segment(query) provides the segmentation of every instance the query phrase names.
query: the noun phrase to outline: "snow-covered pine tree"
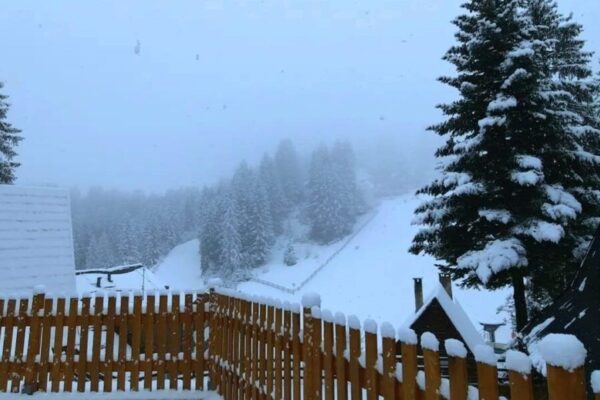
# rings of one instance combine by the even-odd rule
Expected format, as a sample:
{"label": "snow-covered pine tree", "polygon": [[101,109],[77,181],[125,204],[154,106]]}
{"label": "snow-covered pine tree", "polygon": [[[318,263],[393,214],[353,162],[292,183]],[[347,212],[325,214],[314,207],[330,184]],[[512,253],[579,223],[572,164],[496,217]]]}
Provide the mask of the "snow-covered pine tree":
{"label": "snow-covered pine tree", "polygon": [[110,243],[107,234],[103,232],[99,235],[93,236],[88,247],[86,257],[86,269],[92,269],[107,268],[115,266],[119,264],[115,256],[115,252]]}
{"label": "snow-covered pine tree", "polygon": [[282,188],[290,206],[298,205],[304,199],[304,187],[302,170],[297,152],[292,141],[287,139],[281,141],[275,155],[275,163],[280,179]]}
{"label": "snow-covered pine tree", "polygon": [[226,191],[223,184],[219,189],[214,191],[208,189],[204,192],[203,201],[202,219],[203,221],[199,236],[201,264],[202,275],[210,275],[215,272],[216,267],[219,263],[221,253],[219,237],[220,223],[220,218],[219,197]]}
{"label": "snow-covered pine tree", "polygon": [[264,264],[267,260],[270,254],[274,239],[273,222],[271,212],[271,205],[262,180],[257,176],[251,194],[251,213],[252,227],[251,231],[252,239],[249,255],[249,258],[252,266],[258,266]]}
{"label": "snow-covered pine tree", "polygon": [[338,199],[341,203],[343,220],[340,233],[343,235],[350,233],[354,224],[356,217],[364,206],[357,186],[356,175],[356,165],[354,153],[352,146],[349,141],[338,141],[334,144],[331,153],[333,173],[337,175],[338,185],[339,185],[338,194]]}
{"label": "snow-covered pine tree", "polygon": [[126,216],[120,225],[117,234],[117,247],[119,259],[119,263],[124,264],[140,263],[142,259],[138,246],[141,241],[141,232],[138,228],[134,220],[131,216]]}
{"label": "snow-covered pine tree", "polygon": [[235,279],[243,274],[242,267],[241,241],[238,231],[238,223],[237,206],[233,195],[230,189],[224,191],[221,195],[219,208],[221,217],[220,219],[218,237],[220,276],[229,279]]}
{"label": "snow-covered pine tree", "polygon": [[288,205],[281,184],[281,180],[272,158],[268,155],[266,155],[262,158],[259,170],[259,177],[264,185],[270,205],[270,210],[273,222],[273,231],[278,234],[282,232],[282,223],[288,212]]}
{"label": "snow-covered pine tree", "polygon": [[293,243],[289,243],[284,253],[284,257],[283,260],[285,265],[289,266],[293,266],[297,264],[298,260],[298,258]]}
{"label": "snow-covered pine tree", "polygon": [[252,248],[254,241],[254,229],[255,217],[254,204],[255,200],[253,194],[255,189],[254,185],[256,180],[255,172],[244,161],[235,172],[231,182],[231,186],[238,209],[238,217],[239,223],[238,227],[241,243],[242,262],[246,265],[253,265]]}
{"label": "snow-covered pine tree", "polygon": [[525,297],[525,279],[543,272],[565,268],[577,244],[570,232],[581,211],[581,205],[570,191],[579,184],[577,177],[586,173],[574,159],[579,145],[567,131],[567,122],[571,120],[562,107],[564,94],[554,89],[548,53],[552,48],[552,39],[534,40],[535,27],[529,17],[520,12],[518,0],[471,0],[463,6],[468,12],[456,19],[458,43],[443,58],[455,65],[459,75],[452,77],[442,77],[441,81],[459,90],[460,100],[440,106],[447,118],[444,122],[430,128],[447,139],[435,155],[444,160],[440,178],[419,191],[432,196],[417,209],[415,223],[425,225],[413,239],[412,253],[428,253],[445,262],[440,268],[467,286],[484,286],[491,289],[512,285],[514,295],[517,329],[521,329],[527,321],[527,307]]}
{"label": "snow-covered pine tree", "polygon": [[[15,148],[23,138],[19,134],[21,131],[13,127],[7,120],[7,114],[9,109],[8,96],[4,95],[0,92],[0,184],[10,184],[14,182],[15,178],[15,169],[20,165],[13,160],[16,155]],[[3,90],[4,84],[0,81],[0,90]]]}

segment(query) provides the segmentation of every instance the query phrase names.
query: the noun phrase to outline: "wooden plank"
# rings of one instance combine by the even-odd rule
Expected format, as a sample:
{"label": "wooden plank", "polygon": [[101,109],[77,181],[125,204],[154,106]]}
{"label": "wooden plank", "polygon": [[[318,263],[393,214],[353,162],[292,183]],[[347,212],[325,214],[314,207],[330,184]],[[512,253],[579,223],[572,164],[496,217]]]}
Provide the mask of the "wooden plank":
{"label": "wooden plank", "polygon": [[195,385],[195,390],[204,390],[204,375],[205,367],[204,363],[205,341],[205,304],[206,304],[201,295],[197,295],[195,306],[196,308],[194,315],[195,342],[195,356],[194,363]]}
{"label": "wooden plank", "polygon": [[533,400],[533,392],[532,377],[529,375],[522,374],[518,372],[509,370],[509,379],[511,399],[528,400]]}
{"label": "wooden plank", "polygon": [[128,324],[129,306],[129,297],[126,292],[120,299],[119,326],[119,333],[118,331],[119,339],[118,359],[117,368],[117,391],[126,391],[126,363],[127,359],[128,337],[129,328]]}
{"label": "wooden plank", "polygon": [[274,367],[275,371],[274,375],[275,383],[274,385],[275,397],[276,400],[281,400],[283,391],[282,385],[283,383],[283,369],[282,356],[283,338],[283,334],[282,330],[284,329],[283,320],[283,311],[279,306],[275,310],[275,346]]}
{"label": "wooden plank", "polygon": [[[429,349],[423,349],[425,377],[425,400],[440,400],[440,395],[439,390],[441,382],[439,353]],[[495,399],[499,398],[497,395]]]}
{"label": "wooden plank", "polygon": [[265,352],[266,350],[266,361],[267,365],[266,386],[267,393],[270,394],[273,392],[274,373],[274,361],[273,357],[274,343],[274,331],[273,327],[274,321],[274,306],[267,306],[267,313],[266,328],[267,338]]}
{"label": "wooden plank", "polygon": [[489,365],[484,363],[478,362],[477,367],[479,395],[481,400],[490,399],[497,399],[499,395],[498,380],[498,375],[496,366]]}
{"label": "wooden plank", "polygon": [[152,390],[154,343],[154,336],[155,328],[154,324],[155,304],[155,298],[154,294],[148,294],[146,297],[146,312],[143,318],[144,348],[144,361],[143,365],[144,375],[144,388],[147,392]]}
{"label": "wooden plank", "polygon": [[408,343],[401,343],[402,364],[403,374],[402,390],[404,399],[413,399],[417,398],[417,384],[416,380],[418,368],[417,367],[417,348],[416,344]]}
{"label": "wooden plank", "polygon": [[283,349],[284,353],[283,360],[283,396],[286,400],[292,398],[292,379],[291,375],[292,367],[292,352],[291,317],[291,311],[289,306],[283,310],[284,337],[283,340]]}
{"label": "wooden plank", "polygon": [[293,386],[292,384],[293,399],[297,400],[301,398],[301,368],[302,346],[300,339],[301,319],[299,311],[292,311],[292,352],[293,354],[292,358],[293,364],[292,368],[293,370],[292,374]]}
{"label": "wooden plank", "polygon": [[377,381],[378,373],[376,369],[377,357],[378,357],[377,344],[377,332],[367,331],[365,333],[365,383],[367,394],[367,400],[377,400],[379,391],[378,392]]}
{"label": "wooden plank", "polygon": [[382,341],[382,355],[383,369],[381,386],[384,400],[395,400],[396,398],[396,357],[396,344],[395,337],[383,336]]}
{"label": "wooden plank", "polygon": [[133,313],[131,321],[131,354],[132,366],[130,376],[130,390],[135,392],[139,391],[140,371],[141,337],[142,300],[141,295],[135,293],[133,300]]}
{"label": "wooden plank", "polygon": [[260,316],[259,322],[260,326],[259,343],[259,351],[258,356],[260,363],[259,375],[259,379],[262,391],[266,390],[267,372],[266,345],[267,346],[266,339],[267,341],[267,308],[265,304],[259,304]]}
{"label": "wooden plank", "polygon": [[14,358],[16,362],[15,366],[13,370],[9,369],[9,374],[12,374],[11,388],[11,392],[16,393],[20,393],[20,385],[23,372],[24,358],[24,348],[26,328],[26,321],[25,319],[30,299],[24,298],[19,300],[19,309],[17,317],[17,331]]}
{"label": "wooden plank", "polygon": [[313,372],[312,379],[313,379],[312,388],[314,392],[314,400],[320,400],[322,397],[322,354],[321,350],[322,336],[322,320],[320,314],[312,316],[312,325],[311,329],[312,335],[312,354],[313,358],[312,365]]}
{"label": "wooden plank", "polygon": [[0,392],[6,392],[8,389],[8,364],[11,357],[14,332],[15,313],[16,305],[16,299],[8,299],[6,309],[6,318],[3,318],[4,334],[3,342],[2,361],[0,364]]}
{"label": "wooden plank", "polygon": [[104,386],[103,390],[108,393],[112,391],[113,373],[114,369],[115,351],[115,347],[114,347],[116,338],[115,331],[116,314],[117,294],[109,296],[108,300],[106,317],[106,346],[105,344],[103,379]]}
{"label": "wooden plank", "polygon": [[362,400],[362,388],[360,382],[360,371],[359,358],[361,354],[360,331],[361,330],[350,327],[349,332],[350,341],[349,364],[350,389],[351,399],[354,400]]}
{"label": "wooden plank", "polygon": [[180,324],[180,295],[176,293],[172,294],[171,309],[171,315],[169,319],[169,333],[170,331],[169,345],[170,361],[168,362],[169,384],[169,390],[177,390],[178,386],[178,376],[177,363],[179,355],[181,335]]}
{"label": "wooden plank", "polygon": [[[336,352],[335,356],[336,374],[337,400],[346,400],[348,396],[347,391],[348,387],[347,383],[348,379],[348,375],[346,369],[346,362],[345,353],[347,345],[346,344],[346,326],[336,323],[335,326],[335,340]],[[341,318],[336,317],[336,321],[340,322]]]}
{"label": "wooden plank", "polygon": [[81,315],[82,319],[82,323],[80,327],[79,357],[77,372],[77,392],[84,392],[86,384],[88,361],[88,345],[89,323],[89,317],[91,301],[91,297],[82,297],[82,310]]}
{"label": "wooden plank", "polygon": [[49,361],[50,357],[52,322],[51,318],[53,309],[54,298],[46,298],[44,302],[42,323],[41,330],[41,346],[39,370],[37,379],[38,385],[38,390],[46,392],[48,389],[48,376],[50,365]]}
{"label": "wooden plank", "polygon": [[67,327],[67,346],[65,358],[64,383],[64,392],[72,392],[74,370],[75,366],[74,362],[75,354],[75,345],[77,333],[77,327],[76,323],[78,314],[79,300],[78,298],[70,298],[68,315],[66,323]]}
{"label": "wooden plank", "polygon": [[57,299],[56,314],[54,323],[55,331],[53,346],[53,357],[50,377],[51,383],[51,392],[56,393],[60,390],[60,384],[62,380],[62,373],[63,361],[62,363],[63,345],[64,328],[65,318],[65,307],[66,299],[62,297]]}
{"label": "wooden plank", "polygon": [[161,294],[159,298],[159,313],[157,317],[157,333],[156,337],[157,353],[157,390],[165,390],[165,368],[167,344],[167,316],[168,298],[166,294]]}
{"label": "wooden plank", "polygon": [[23,392],[29,394],[36,392],[38,390],[37,373],[37,366],[36,359],[39,353],[41,338],[41,323],[40,312],[43,308],[45,300],[45,295],[42,293],[37,293],[33,295],[31,314],[31,324],[29,327],[29,333],[24,375],[24,383]]}
{"label": "wooden plank", "polygon": [[182,384],[183,390],[191,390],[191,371],[192,367],[191,363],[192,357],[192,331],[193,333],[192,317],[193,295],[187,292],[184,296],[184,309],[181,317],[182,327],[182,345],[183,359],[181,360]]}
{"label": "wooden plank", "polygon": [[312,342],[313,338],[312,329],[312,319],[311,310],[308,308],[303,308],[303,341],[302,345],[303,353],[303,371],[302,377],[304,398],[308,400],[313,400],[314,392],[312,386],[313,382],[312,371],[312,363],[314,359]]}
{"label": "wooden plank", "polygon": [[569,371],[547,364],[547,374],[548,396],[548,400],[561,400],[565,399],[574,400],[583,400],[587,398],[586,390],[585,371],[583,367],[581,367],[573,371]]}
{"label": "wooden plank", "polygon": [[[458,357],[449,357],[448,359],[450,390],[451,399],[462,400],[466,400],[468,395],[468,385],[467,362],[466,358]],[[519,400],[521,397],[512,397]]]}
{"label": "wooden plank", "polygon": [[92,356],[89,369],[90,375],[90,392],[99,392],[100,357],[102,341],[102,316],[104,309],[104,296],[96,296],[94,300],[94,306],[93,315],[91,323],[93,328],[92,345]]}
{"label": "wooden plank", "polygon": [[252,381],[251,381],[253,393],[253,399],[257,399],[257,390],[256,383],[259,382],[259,338],[260,333],[259,304],[253,301],[252,306],[252,371],[251,370]]}
{"label": "wooden plank", "polygon": [[244,400],[251,400],[252,396],[252,334],[253,330],[252,317],[252,303],[249,301],[244,301],[245,305],[244,319],[245,333],[245,372],[246,376],[245,382],[246,390],[245,388]]}
{"label": "wooden plank", "polygon": [[324,371],[324,396],[325,400],[334,400],[334,359],[333,355],[334,343],[334,330],[332,321],[328,320],[324,320],[323,329],[323,335],[324,341],[323,345],[324,353],[323,367]]}

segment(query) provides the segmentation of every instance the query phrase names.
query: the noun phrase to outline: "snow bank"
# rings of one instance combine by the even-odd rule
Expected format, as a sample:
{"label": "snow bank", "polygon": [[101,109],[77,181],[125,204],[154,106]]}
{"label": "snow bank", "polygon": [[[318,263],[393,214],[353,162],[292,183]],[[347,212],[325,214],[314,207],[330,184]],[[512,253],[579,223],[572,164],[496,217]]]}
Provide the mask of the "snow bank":
{"label": "snow bank", "polygon": [[477,345],[474,350],[474,355],[477,362],[493,366],[497,366],[497,358],[492,347],[488,345]]}
{"label": "snow bank", "polygon": [[462,358],[466,358],[467,354],[467,349],[461,341],[454,339],[446,339],[445,342],[445,346],[446,352],[448,356]]}
{"label": "snow bank", "polygon": [[527,375],[529,375],[531,372],[532,363],[527,354],[518,351],[512,350],[508,350],[506,354],[506,359],[505,364],[507,369]]}
{"label": "snow bank", "polygon": [[320,307],[321,303],[321,299],[319,294],[312,292],[308,292],[303,295],[301,301],[304,308],[309,308],[309,309],[315,306]]}
{"label": "snow bank", "polygon": [[587,354],[586,350],[582,343],[573,335],[563,334],[549,334],[538,342],[536,347],[544,361],[549,365],[562,368],[571,371],[584,365]]}
{"label": "snow bank", "polygon": [[435,335],[430,332],[426,332],[422,334],[421,339],[421,348],[431,350],[437,352],[439,351],[439,342]]}

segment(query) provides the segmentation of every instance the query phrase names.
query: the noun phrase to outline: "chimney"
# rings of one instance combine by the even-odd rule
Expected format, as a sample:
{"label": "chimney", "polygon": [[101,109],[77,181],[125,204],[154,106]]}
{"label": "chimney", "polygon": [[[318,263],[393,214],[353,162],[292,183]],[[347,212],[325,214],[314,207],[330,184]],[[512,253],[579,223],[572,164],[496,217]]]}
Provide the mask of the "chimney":
{"label": "chimney", "polygon": [[414,283],[415,305],[415,311],[419,311],[419,310],[423,305],[424,302],[423,297],[423,289],[422,278],[413,278],[414,279]]}
{"label": "chimney", "polygon": [[96,286],[97,288],[101,288],[101,281],[102,277],[97,277]]}
{"label": "chimney", "polygon": [[440,273],[439,276],[439,280],[441,284],[446,291],[450,298],[453,298],[452,287],[452,282],[450,274],[446,273]]}
{"label": "chimney", "polygon": [[112,273],[108,273],[107,276],[107,278],[108,282],[112,283],[113,282],[112,277]]}

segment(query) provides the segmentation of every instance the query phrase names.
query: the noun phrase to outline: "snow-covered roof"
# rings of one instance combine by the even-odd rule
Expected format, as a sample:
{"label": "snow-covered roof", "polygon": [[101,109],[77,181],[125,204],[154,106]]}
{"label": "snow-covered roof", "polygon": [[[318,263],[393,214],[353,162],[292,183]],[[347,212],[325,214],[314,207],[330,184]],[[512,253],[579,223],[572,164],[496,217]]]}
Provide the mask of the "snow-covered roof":
{"label": "snow-covered roof", "polygon": [[11,185],[0,185],[0,274],[0,290],[4,293],[30,291],[36,286],[43,285],[48,292],[71,292],[75,290],[75,269],[69,193],[65,190],[54,188],[45,188],[23,187]]}
{"label": "snow-covered roof", "polygon": [[[153,291],[166,289],[165,284],[150,270],[139,264],[134,265],[129,265],[113,267],[103,270],[88,270],[78,271],[76,279],[79,294],[112,291]],[[100,288],[96,285],[100,277]]]}
{"label": "snow-covered roof", "polygon": [[426,300],[421,308],[415,313],[408,318],[404,324],[404,328],[410,328],[421,316],[433,301],[437,300],[461,336],[470,351],[474,353],[476,347],[480,345],[485,345],[483,338],[477,330],[459,303],[451,298],[440,283]]}

